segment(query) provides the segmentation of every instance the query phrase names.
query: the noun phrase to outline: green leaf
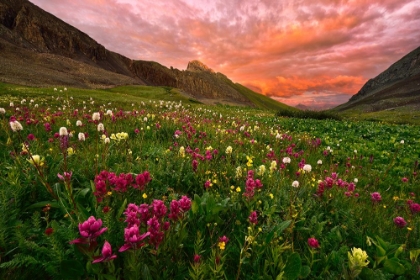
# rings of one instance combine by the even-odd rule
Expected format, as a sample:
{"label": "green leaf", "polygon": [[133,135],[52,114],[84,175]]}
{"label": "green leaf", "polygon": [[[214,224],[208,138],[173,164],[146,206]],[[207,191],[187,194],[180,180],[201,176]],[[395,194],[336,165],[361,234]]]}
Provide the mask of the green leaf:
{"label": "green leaf", "polygon": [[401,275],[404,274],[405,270],[406,270],[404,266],[401,264],[397,258],[393,258],[386,260],[384,263],[384,269],[389,272],[397,275]]}
{"label": "green leaf", "polygon": [[118,279],[114,276],[105,274],[99,274],[100,278],[103,278],[107,280],[115,280]]}
{"label": "green leaf", "polygon": [[417,261],[418,256],[420,255],[420,249],[414,249],[410,250],[410,259],[413,263]]}
{"label": "green leaf", "polygon": [[80,277],[84,274],[84,269],[83,265],[79,262],[74,260],[65,260],[61,262],[60,266],[60,270],[61,276],[60,274],[61,279],[76,279]]}
{"label": "green leaf", "polygon": [[91,190],[90,188],[85,188],[81,190],[78,195],[85,197]]}
{"label": "green leaf", "polygon": [[122,217],[121,216],[123,212],[126,208],[127,204],[127,198],[126,198],[119,209],[117,213],[116,218]]}
{"label": "green leaf", "polygon": [[194,201],[196,200],[192,201],[191,208],[193,214],[196,214],[198,210],[198,205],[196,201]]}
{"label": "green leaf", "polygon": [[148,280],[152,280],[153,279],[151,275],[150,271],[147,265],[145,264],[143,264],[142,269],[142,279]]}
{"label": "green leaf", "polygon": [[284,269],[284,275],[286,279],[292,279],[290,280],[296,279],[298,278],[301,272],[302,265],[301,260],[301,259],[298,253],[295,252],[290,255],[287,261],[286,265]]}
{"label": "green leaf", "polygon": [[311,272],[311,271],[310,267],[305,265],[304,267],[303,265],[300,271],[300,278],[304,278],[308,277]]}
{"label": "green leaf", "polygon": [[288,221],[284,221],[281,223],[276,227],[278,229],[276,230],[279,235],[291,224],[291,220],[286,220]]}
{"label": "green leaf", "polygon": [[59,208],[59,204],[57,202],[51,201],[41,201],[43,202],[38,202],[33,204],[26,208],[26,210],[37,208],[43,208],[48,204],[51,206],[49,207],[55,208]]}

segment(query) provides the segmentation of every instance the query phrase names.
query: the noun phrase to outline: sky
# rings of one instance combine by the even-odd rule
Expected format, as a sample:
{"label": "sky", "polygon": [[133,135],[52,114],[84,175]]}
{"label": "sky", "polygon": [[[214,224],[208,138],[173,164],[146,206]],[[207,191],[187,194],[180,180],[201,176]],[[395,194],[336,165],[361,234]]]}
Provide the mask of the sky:
{"label": "sky", "polygon": [[29,0],[33,3],[82,31],[110,50],[136,60],[152,60],[166,66],[185,70],[190,60],[199,60],[215,71],[223,73],[232,80],[265,95],[292,106],[300,104],[319,109],[332,107],[347,102],[352,95],[356,94],[367,80],[376,76],[406,54],[420,46],[420,0],[211,0]]}

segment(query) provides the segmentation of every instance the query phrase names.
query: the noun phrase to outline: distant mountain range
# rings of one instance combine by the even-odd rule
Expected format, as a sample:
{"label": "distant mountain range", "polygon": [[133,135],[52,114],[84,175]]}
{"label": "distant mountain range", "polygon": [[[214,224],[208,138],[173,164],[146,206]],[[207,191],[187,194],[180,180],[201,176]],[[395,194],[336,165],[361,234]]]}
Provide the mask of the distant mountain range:
{"label": "distant mountain range", "polygon": [[85,88],[102,88],[120,85],[140,85],[163,86],[176,88],[189,97],[204,103],[240,105],[276,110],[283,108],[293,108],[257,93],[239,84],[233,82],[221,73],[217,73],[199,61],[192,61],[188,63],[187,69],[183,71],[173,68],[168,68],[156,62],[150,61],[133,60],[114,52],[108,50],[84,33],[66,23],[26,0],[0,0],[0,82],[32,86],[69,86]]}
{"label": "distant mountain range", "polygon": [[362,113],[375,112],[387,110],[395,110],[395,109],[411,111],[420,111],[420,46],[393,64],[387,69],[374,78],[367,81],[357,94],[353,95],[348,102],[333,109],[339,112],[351,110],[356,110]]}

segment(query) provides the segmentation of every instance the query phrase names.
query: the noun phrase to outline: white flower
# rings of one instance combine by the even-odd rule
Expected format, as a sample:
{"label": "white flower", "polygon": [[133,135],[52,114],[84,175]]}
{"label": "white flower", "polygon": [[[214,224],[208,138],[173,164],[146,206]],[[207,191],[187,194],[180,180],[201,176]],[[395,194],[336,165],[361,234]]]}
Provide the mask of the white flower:
{"label": "white flower", "polygon": [[283,163],[286,164],[290,163],[291,161],[292,160],[288,157],[284,157],[283,159]]}
{"label": "white flower", "polygon": [[401,140],[400,143],[403,144],[404,144],[404,140]]}
{"label": "white flower", "polygon": [[322,165],[322,160],[318,160],[317,163],[318,165]]}
{"label": "white flower", "polygon": [[11,122],[10,121],[10,125],[13,132],[14,130],[14,132],[23,130],[23,128],[21,124],[16,120]]}
{"label": "white flower", "polygon": [[312,168],[311,165],[307,164],[306,163],[303,167],[303,170],[306,172],[311,172]]}
{"label": "white flower", "polygon": [[145,122],[147,122],[148,118],[146,117],[144,117],[143,120]]}
{"label": "white flower", "polygon": [[106,115],[111,116],[113,116],[113,114],[111,110],[107,110]]}
{"label": "white flower", "polygon": [[104,125],[101,123],[99,123],[97,127],[97,131],[100,132],[104,131]]}
{"label": "white flower", "polygon": [[354,182],[357,183],[358,183],[358,178],[354,178]]}
{"label": "white flower", "polygon": [[14,103],[12,102],[10,102],[9,106],[12,107],[14,107]]}
{"label": "white flower", "polygon": [[68,134],[67,128],[65,127],[61,127],[59,130],[59,135],[62,136],[67,136]]}
{"label": "white flower", "polygon": [[231,148],[233,147],[229,146],[227,147],[225,152],[227,153],[225,154],[231,154],[233,149]]}
{"label": "white flower", "polygon": [[95,121],[99,121],[100,119],[100,113],[98,112],[94,112],[92,115],[92,120]]}
{"label": "white flower", "polygon": [[78,134],[78,137],[79,141],[85,141],[85,134],[81,132]]}
{"label": "white flower", "polygon": [[354,153],[357,154],[357,150],[354,150]]}
{"label": "white flower", "polygon": [[79,120],[76,121],[76,126],[79,127],[83,125],[81,121]]}
{"label": "white flower", "polygon": [[110,138],[108,137],[107,136],[104,140],[105,145],[106,144],[109,144],[110,142]]}
{"label": "white flower", "polygon": [[0,108],[0,114],[5,114],[5,112],[6,112],[4,108]]}
{"label": "white flower", "polygon": [[299,187],[299,182],[297,181],[293,181],[292,186],[292,187],[297,188]]}

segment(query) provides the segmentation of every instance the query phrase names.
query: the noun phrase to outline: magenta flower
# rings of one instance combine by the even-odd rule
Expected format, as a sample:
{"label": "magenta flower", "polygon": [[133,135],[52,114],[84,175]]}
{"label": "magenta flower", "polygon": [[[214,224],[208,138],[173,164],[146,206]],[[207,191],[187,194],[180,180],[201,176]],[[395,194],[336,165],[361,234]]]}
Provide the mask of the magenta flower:
{"label": "magenta flower", "polygon": [[106,262],[116,258],[118,256],[112,254],[112,250],[111,246],[108,241],[105,241],[104,245],[102,249],[102,256],[96,257],[95,256],[95,260],[92,263]]}
{"label": "magenta flower", "polygon": [[373,192],[375,193],[371,193],[371,198],[373,202],[377,202],[381,201],[381,196],[379,192]]}
{"label": "magenta flower", "polygon": [[195,254],[194,257],[194,263],[199,263],[201,260],[201,255],[197,254]]}
{"label": "magenta flower", "polygon": [[170,204],[170,215],[169,213],[168,217],[173,220],[178,220],[181,216],[179,202],[176,200],[172,200],[172,202]]}
{"label": "magenta flower", "polygon": [[223,236],[219,238],[219,242],[225,242],[223,243],[227,244],[229,240],[230,239],[225,236]]}
{"label": "magenta flower", "polygon": [[249,219],[250,223],[255,224],[259,223],[258,222],[257,217],[258,219],[257,212],[258,211],[254,211],[250,213]]}
{"label": "magenta flower", "polygon": [[29,134],[27,137],[28,140],[30,141],[34,141],[35,140],[35,136],[33,134]]}
{"label": "magenta flower", "polygon": [[159,218],[163,218],[166,214],[167,212],[167,208],[163,202],[162,200],[157,200],[155,199],[152,203],[153,212],[155,216],[159,219]]}
{"label": "magenta flower", "polygon": [[204,185],[204,186],[206,189],[210,188],[212,184],[210,180],[207,180]]}
{"label": "magenta flower", "polygon": [[307,240],[309,246],[314,249],[320,248],[320,246],[318,240],[314,238],[308,238],[308,242]]}
{"label": "magenta flower", "polygon": [[402,180],[402,182],[405,182],[403,183],[408,182],[408,178],[404,177],[400,180]]}
{"label": "magenta flower", "polygon": [[416,203],[410,203],[409,205],[410,209],[413,214],[416,214],[420,212],[420,204]]}
{"label": "magenta flower", "polygon": [[63,175],[62,175],[58,173],[57,176],[60,180],[65,181],[67,182],[68,180],[69,182],[72,176],[72,172],[64,172]]}
{"label": "magenta flower", "polygon": [[86,221],[80,224],[79,225],[79,229],[80,235],[83,237],[74,240],[69,243],[72,244],[86,244],[96,240],[96,238],[106,231],[107,230],[106,226],[105,228],[101,228],[102,226],[102,220],[100,219],[96,220],[95,217],[91,216]]}
{"label": "magenta flower", "polygon": [[156,216],[153,217],[147,221],[148,229],[148,233],[150,234],[149,243],[155,246],[155,248],[159,248],[158,247],[163,240],[164,236],[164,232],[160,230],[160,224]]}
{"label": "magenta flower", "polygon": [[125,228],[124,233],[125,244],[121,247],[120,246],[119,252],[123,252],[131,248],[136,249],[140,248],[146,244],[144,243],[139,243],[143,240],[148,236],[151,234],[148,232],[145,233],[140,235],[138,226],[136,224],[128,228]]}
{"label": "magenta flower", "polygon": [[180,200],[179,201],[179,205],[182,210],[182,211],[186,212],[186,211],[190,210],[191,206],[191,199],[190,199],[186,196],[182,196]]}
{"label": "magenta flower", "polygon": [[399,217],[394,218],[394,220],[393,220],[395,225],[400,228],[404,228],[407,224],[407,222],[403,219],[405,218],[401,217],[397,216]]}

